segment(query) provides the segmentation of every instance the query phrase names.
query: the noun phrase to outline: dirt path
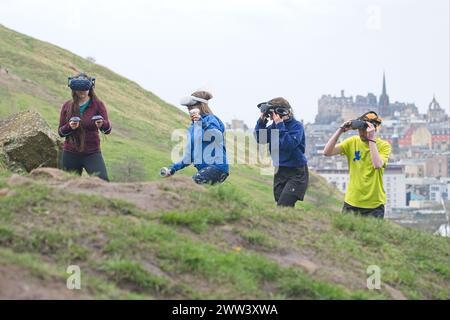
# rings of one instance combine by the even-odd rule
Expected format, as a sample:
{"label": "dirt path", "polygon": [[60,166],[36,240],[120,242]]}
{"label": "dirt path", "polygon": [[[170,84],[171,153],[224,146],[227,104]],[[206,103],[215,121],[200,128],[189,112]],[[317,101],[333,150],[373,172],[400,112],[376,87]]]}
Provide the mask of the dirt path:
{"label": "dirt path", "polygon": [[117,199],[126,201],[136,205],[137,208],[149,212],[181,208],[186,209],[195,205],[189,197],[187,192],[206,192],[204,188],[193,183],[191,179],[187,177],[176,176],[156,182],[128,183],[108,183],[97,178],[93,177],[85,177],[77,178],[71,177],[62,171],[51,168],[42,168],[31,171],[31,178],[15,175],[8,180],[8,185],[28,185],[34,182],[41,182],[48,186],[76,194],[97,195],[110,199]]}

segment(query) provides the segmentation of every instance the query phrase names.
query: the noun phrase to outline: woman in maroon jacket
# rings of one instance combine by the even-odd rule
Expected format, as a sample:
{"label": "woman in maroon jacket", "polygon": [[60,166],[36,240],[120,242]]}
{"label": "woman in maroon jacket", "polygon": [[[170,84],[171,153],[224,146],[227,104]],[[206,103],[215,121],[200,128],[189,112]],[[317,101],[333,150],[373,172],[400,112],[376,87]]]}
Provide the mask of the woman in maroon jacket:
{"label": "woman in maroon jacket", "polygon": [[105,164],[101,153],[99,131],[108,135],[111,131],[111,126],[104,103],[98,99],[94,91],[95,85],[95,79],[82,73],[74,77],[69,77],[69,86],[72,91],[72,99],[64,103],[61,110],[60,119],[60,123],[58,132],[61,137],[65,137],[62,159],[62,164],[63,170],[75,172],[81,176],[83,167],[89,175],[95,175],[104,180],[109,181]]}

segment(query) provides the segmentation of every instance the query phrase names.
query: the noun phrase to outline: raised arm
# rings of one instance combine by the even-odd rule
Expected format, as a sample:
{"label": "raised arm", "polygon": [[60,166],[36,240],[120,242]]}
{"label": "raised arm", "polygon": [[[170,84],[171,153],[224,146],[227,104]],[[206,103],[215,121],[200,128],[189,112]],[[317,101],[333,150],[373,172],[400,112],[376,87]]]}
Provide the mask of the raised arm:
{"label": "raised arm", "polygon": [[336,145],[338,140],[341,135],[350,129],[349,124],[350,126],[350,121],[347,121],[336,131],[327,143],[323,151],[323,154],[328,157],[338,155],[342,153],[342,151],[340,147]]}
{"label": "raised arm", "polygon": [[[261,113],[261,115],[257,122],[254,132],[254,135],[258,144],[266,144],[270,143],[271,134],[270,132],[271,128],[267,128],[267,124],[268,120],[263,116],[265,115]],[[265,132],[265,139],[261,139],[261,133],[262,133]]]}
{"label": "raised arm", "polygon": [[367,132],[369,143],[370,153],[372,162],[374,169],[378,170],[386,166],[391,150],[390,146],[388,146],[383,150],[379,151],[377,147],[375,134],[376,130],[374,125],[371,123],[367,122],[368,124]]}

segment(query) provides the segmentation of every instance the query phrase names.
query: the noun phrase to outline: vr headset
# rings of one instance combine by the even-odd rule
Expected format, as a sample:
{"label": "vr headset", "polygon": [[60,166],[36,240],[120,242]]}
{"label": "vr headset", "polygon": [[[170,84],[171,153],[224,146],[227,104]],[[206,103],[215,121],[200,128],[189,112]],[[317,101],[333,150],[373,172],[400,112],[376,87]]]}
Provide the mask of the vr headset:
{"label": "vr headset", "polygon": [[364,130],[368,128],[368,124],[365,121],[357,119],[355,120],[351,120],[350,126],[352,130],[355,130],[360,129]]}
{"label": "vr headset", "polygon": [[257,106],[264,115],[265,117],[269,117],[272,113],[275,113],[282,117],[290,114],[290,107],[278,105],[275,105],[268,102],[264,102],[257,105]]}
{"label": "vr headset", "polygon": [[352,130],[363,129],[361,130],[365,130],[369,127],[368,126],[367,122],[372,123],[375,127],[379,127],[382,123],[382,119],[378,117],[377,113],[373,111],[369,111],[357,119],[351,121],[350,125],[349,126]]}
{"label": "vr headset", "polygon": [[95,78],[90,78],[85,74],[80,74],[80,75],[73,77],[68,77],[68,86],[74,91],[88,91],[93,87],[95,86]]}
{"label": "vr headset", "polygon": [[190,106],[194,106],[198,104],[203,103],[208,104],[208,100],[200,98],[193,96],[189,96],[181,99],[180,103],[181,105],[189,107]]}

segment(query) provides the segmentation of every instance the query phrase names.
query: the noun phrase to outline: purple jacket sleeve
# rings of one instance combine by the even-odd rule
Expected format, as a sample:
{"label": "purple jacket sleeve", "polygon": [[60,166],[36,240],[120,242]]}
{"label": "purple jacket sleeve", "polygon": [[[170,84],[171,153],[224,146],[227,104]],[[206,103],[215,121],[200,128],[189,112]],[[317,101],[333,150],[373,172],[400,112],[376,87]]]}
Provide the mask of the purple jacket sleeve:
{"label": "purple jacket sleeve", "polygon": [[58,133],[60,137],[65,137],[70,135],[74,132],[73,131],[69,125],[67,119],[66,121],[67,104],[64,104],[61,108],[59,126]]}
{"label": "purple jacket sleeve", "polygon": [[100,102],[98,106],[99,110],[98,110],[100,115],[103,117],[103,126],[99,129],[105,134],[110,134],[112,129],[111,123],[110,123],[105,105],[104,106],[103,102]]}

